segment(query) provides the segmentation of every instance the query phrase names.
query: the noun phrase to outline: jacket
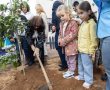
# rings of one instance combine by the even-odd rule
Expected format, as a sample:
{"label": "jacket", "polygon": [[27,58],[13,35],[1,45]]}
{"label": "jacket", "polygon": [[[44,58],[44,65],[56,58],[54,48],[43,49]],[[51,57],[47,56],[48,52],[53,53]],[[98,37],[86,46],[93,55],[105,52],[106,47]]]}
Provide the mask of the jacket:
{"label": "jacket", "polygon": [[78,26],[76,22],[77,21],[72,20],[71,19],[68,23],[64,32],[64,36],[63,33],[63,23],[60,23],[60,30],[59,35],[59,39],[63,39],[64,42],[62,43],[65,43],[64,50],[65,50],[65,54],[66,56],[75,55],[78,53],[78,46],[77,41],[78,37],[77,39],[78,33]]}
{"label": "jacket", "polygon": [[[32,26],[28,26],[28,28],[26,32],[26,38],[28,42],[29,45],[33,45],[32,44],[36,46],[38,48],[42,48],[44,46],[45,38],[45,33],[44,28],[40,28],[40,31],[38,31],[38,37],[37,38],[33,38],[34,31],[34,27]],[[35,42],[36,39],[36,44]]]}
{"label": "jacket", "polygon": [[78,39],[78,48],[79,52],[89,54],[94,54],[97,47],[97,43],[96,28],[96,24],[94,20],[92,19],[91,19],[87,22],[83,22],[81,25],[80,30],[79,28]]}
{"label": "jacket", "polygon": [[98,37],[101,38],[109,37],[110,35],[110,0],[94,0],[94,1],[98,7],[100,11],[99,14],[98,26],[97,33]]}
{"label": "jacket", "polygon": [[57,17],[56,12],[57,8],[63,3],[60,1],[56,1],[53,3],[52,10],[52,23],[56,28],[56,34],[58,32],[59,34],[59,30],[60,18]]}

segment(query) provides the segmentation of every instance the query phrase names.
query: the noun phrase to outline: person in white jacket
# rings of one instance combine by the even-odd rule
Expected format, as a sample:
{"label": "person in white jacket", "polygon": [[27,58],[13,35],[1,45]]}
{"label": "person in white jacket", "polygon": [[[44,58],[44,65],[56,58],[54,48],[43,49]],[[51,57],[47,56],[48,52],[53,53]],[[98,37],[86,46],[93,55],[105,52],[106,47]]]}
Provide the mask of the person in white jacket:
{"label": "person in white jacket", "polygon": [[[24,51],[25,57],[28,65],[30,66],[35,63],[33,53],[33,51],[32,51],[30,46],[29,45],[27,41],[27,38],[25,37],[26,35],[25,34],[26,30],[24,30],[22,34],[21,32],[21,39],[22,47]],[[25,1],[23,1],[20,5],[21,12],[20,15],[24,16],[27,20],[28,21],[32,19],[34,15],[30,12],[30,8],[27,2]]]}
{"label": "person in white jacket", "polygon": [[44,55],[47,56],[48,56],[47,48],[46,43],[48,36],[49,27],[48,26],[47,16],[41,4],[36,4],[36,8],[35,6],[36,12],[37,14],[42,17],[43,20],[45,25],[45,32],[46,40],[44,44]]}

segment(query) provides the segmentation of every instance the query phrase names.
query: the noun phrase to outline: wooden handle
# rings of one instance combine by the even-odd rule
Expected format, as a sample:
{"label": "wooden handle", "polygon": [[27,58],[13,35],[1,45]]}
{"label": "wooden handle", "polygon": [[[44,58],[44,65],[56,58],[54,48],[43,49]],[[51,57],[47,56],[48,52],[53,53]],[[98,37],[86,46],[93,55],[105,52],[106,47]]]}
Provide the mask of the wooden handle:
{"label": "wooden handle", "polygon": [[48,77],[43,65],[38,55],[35,53],[37,58],[39,62],[43,73],[46,80],[47,84],[49,88],[49,90],[53,90],[52,86]]}

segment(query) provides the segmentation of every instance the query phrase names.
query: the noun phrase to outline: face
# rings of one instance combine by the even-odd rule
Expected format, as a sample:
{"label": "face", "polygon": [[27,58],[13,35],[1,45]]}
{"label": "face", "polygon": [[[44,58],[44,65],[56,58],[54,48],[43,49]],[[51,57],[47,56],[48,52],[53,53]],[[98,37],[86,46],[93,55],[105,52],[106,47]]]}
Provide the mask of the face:
{"label": "face", "polygon": [[36,12],[39,13],[40,11],[40,10],[37,6],[36,8]]}
{"label": "face", "polygon": [[70,20],[70,16],[69,13],[65,13],[65,11],[63,9],[61,12],[60,10],[60,15],[59,16],[61,21],[62,21],[66,22]]}
{"label": "face", "polygon": [[82,21],[87,21],[89,18],[90,12],[89,11],[87,12],[82,10],[78,8],[77,11],[79,16]]}
{"label": "face", "polygon": [[22,11],[25,13],[27,13],[27,8],[24,6],[22,6]]}

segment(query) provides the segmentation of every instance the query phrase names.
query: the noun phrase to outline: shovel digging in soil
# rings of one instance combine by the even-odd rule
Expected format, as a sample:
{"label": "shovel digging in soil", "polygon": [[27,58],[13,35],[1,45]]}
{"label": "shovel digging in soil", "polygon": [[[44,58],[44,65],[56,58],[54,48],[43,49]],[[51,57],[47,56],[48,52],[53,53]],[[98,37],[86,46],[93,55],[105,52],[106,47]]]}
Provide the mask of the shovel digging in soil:
{"label": "shovel digging in soil", "polygon": [[53,90],[52,86],[46,72],[42,63],[38,55],[37,54],[36,52],[35,55],[37,58],[41,67],[41,69],[43,73],[47,84],[45,85],[43,85],[36,90]]}

